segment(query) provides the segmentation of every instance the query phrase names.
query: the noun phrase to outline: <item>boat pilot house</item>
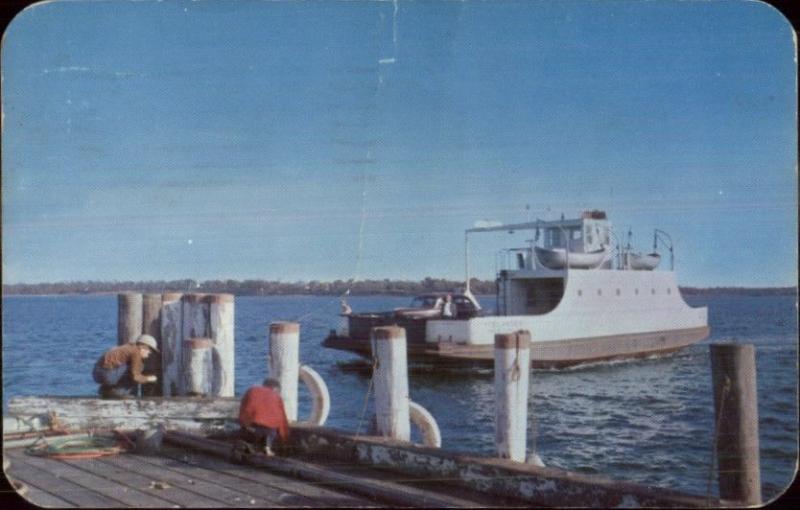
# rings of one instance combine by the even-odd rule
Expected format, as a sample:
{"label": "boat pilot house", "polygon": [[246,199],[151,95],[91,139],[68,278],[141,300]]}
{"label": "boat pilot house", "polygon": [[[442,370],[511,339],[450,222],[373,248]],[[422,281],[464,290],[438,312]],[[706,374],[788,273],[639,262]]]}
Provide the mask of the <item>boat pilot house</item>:
{"label": "boat pilot house", "polygon": [[[662,230],[654,229],[652,252],[636,251],[631,245],[632,232],[623,240],[614,230],[603,211],[584,211],[579,218],[481,226],[465,230],[466,282],[463,290],[446,295],[430,295],[419,301],[422,306],[395,310],[391,312],[357,313],[348,316],[339,331],[332,331],[322,345],[370,356],[369,329],[374,326],[395,324],[406,329],[409,357],[416,360],[480,363],[492,362],[494,335],[526,330],[532,334],[532,366],[557,367],[598,360],[635,357],[674,351],[708,337],[707,307],[689,307],[681,298],[674,269],[671,238]],[[483,309],[469,287],[469,241],[471,234],[503,232],[532,231],[528,245],[502,249],[496,254],[497,276],[496,308],[491,313]],[[668,249],[670,259],[669,269],[659,268],[663,249]],[[459,304],[448,314],[444,297]]]}

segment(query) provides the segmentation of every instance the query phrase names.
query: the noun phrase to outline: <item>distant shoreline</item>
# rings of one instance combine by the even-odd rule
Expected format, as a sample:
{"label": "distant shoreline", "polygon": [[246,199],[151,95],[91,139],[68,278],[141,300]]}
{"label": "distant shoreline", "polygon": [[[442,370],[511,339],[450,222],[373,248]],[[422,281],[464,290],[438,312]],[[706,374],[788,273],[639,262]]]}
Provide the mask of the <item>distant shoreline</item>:
{"label": "distant shoreline", "polygon": [[[238,296],[323,296],[338,297],[346,294],[352,296],[369,296],[382,295],[411,296],[431,292],[451,292],[464,286],[462,281],[427,278],[419,281],[399,280],[371,280],[349,281],[338,280],[331,282],[310,281],[286,282],[259,280],[222,280],[196,281],[191,279],[166,281],[118,282],[67,282],[3,285],[2,296],[38,296],[109,295],[125,292],[154,293],[174,292],[193,293],[229,293]],[[702,287],[680,286],[680,290],[683,296],[737,295],[752,296],[797,295],[798,287]],[[475,295],[494,295],[496,291],[495,281],[471,279],[470,286]]]}

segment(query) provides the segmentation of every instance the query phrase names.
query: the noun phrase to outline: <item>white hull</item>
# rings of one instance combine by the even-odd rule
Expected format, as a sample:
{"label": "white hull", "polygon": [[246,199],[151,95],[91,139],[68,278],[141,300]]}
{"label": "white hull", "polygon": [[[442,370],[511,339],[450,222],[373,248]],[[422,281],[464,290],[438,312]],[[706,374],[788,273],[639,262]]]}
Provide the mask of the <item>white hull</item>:
{"label": "white hull", "polygon": [[569,271],[563,297],[554,310],[541,315],[515,315],[478,317],[463,321],[430,320],[426,325],[426,343],[450,342],[462,345],[493,345],[495,334],[511,332],[522,329],[530,331],[533,343],[542,343],[657,332],[707,329],[707,308],[692,308],[683,301],[673,272],[629,271]]}

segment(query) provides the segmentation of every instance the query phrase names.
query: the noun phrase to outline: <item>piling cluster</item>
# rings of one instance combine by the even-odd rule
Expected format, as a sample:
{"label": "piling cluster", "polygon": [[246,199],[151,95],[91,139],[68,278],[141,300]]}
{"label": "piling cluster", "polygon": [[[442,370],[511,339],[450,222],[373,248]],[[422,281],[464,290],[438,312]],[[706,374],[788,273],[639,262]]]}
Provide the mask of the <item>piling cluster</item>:
{"label": "piling cluster", "polygon": [[142,334],[149,334],[156,339],[161,355],[148,358],[145,372],[156,373],[161,384],[145,392],[150,395],[176,396],[193,395],[234,397],[234,297],[230,294],[165,293],[153,294],[121,293],[118,297],[118,344],[133,342]]}

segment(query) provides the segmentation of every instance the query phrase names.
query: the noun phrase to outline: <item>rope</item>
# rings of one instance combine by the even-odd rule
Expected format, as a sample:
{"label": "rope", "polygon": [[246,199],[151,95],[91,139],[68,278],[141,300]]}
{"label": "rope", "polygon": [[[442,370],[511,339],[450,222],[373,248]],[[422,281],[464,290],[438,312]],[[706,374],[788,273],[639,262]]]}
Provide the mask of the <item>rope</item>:
{"label": "rope", "polygon": [[364,401],[358,422],[355,437],[358,438],[360,434],[362,423],[366,413],[370,394],[374,385],[375,373],[379,366],[379,362],[377,357],[375,354],[375,350],[376,346],[374,340],[371,339],[371,346],[373,354],[372,361],[372,371],[365,396]]}
{"label": "rope", "polygon": [[30,455],[59,459],[85,459],[117,454],[125,449],[116,439],[112,438],[95,436],[81,438],[57,439],[42,443],[38,440],[25,450]]}
{"label": "rope", "polygon": [[712,483],[713,471],[718,451],[718,436],[720,427],[721,419],[724,413],[724,406],[731,384],[730,378],[726,375],[721,394],[719,412],[715,424],[713,438],[713,442],[707,482],[707,505],[710,505]]}

